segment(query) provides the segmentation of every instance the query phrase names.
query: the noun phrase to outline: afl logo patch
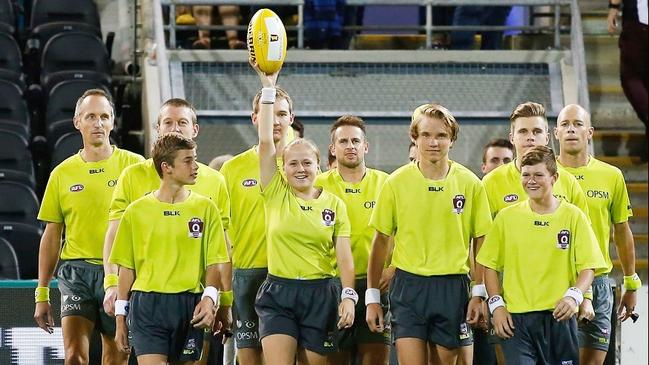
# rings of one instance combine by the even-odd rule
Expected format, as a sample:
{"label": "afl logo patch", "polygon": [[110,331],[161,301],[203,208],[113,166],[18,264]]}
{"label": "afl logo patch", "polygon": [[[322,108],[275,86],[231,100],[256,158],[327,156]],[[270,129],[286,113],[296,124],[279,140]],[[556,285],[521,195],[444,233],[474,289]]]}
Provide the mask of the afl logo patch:
{"label": "afl logo patch", "polygon": [[328,227],[333,226],[335,222],[335,212],[329,209],[324,209],[322,212],[322,216],[323,224]]}
{"label": "afl logo patch", "polygon": [[70,192],[79,192],[83,190],[84,189],[84,185],[80,184],[76,184],[74,185],[73,185],[69,188]]}
{"label": "afl logo patch", "polygon": [[465,197],[462,195],[456,195],[453,199],[453,208],[452,212],[456,214],[458,214],[462,213],[465,205]]}
{"label": "afl logo patch", "polygon": [[557,238],[557,248],[564,250],[568,248],[570,240],[570,231],[568,230],[562,230],[558,233]]}
{"label": "afl logo patch", "polygon": [[204,228],[204,224],[202,220],[198,218],[193,218],[188,222],[189,230],[189,237],[192,238],[198,238],[202,237],[203,230]]}
{"label": "afl logo patch", "polygon": [[518,200],[518,195],[516,194],[511,194],[507,195],[503,198],[504,202],[509,203],[510,203],[514,202]]}
{"label": "afl logo patch", "polygon": [[242,186],[247,187],[252,187],[257,185],[257,180],[253,179],[247,179],[243,181],[242,182]]}

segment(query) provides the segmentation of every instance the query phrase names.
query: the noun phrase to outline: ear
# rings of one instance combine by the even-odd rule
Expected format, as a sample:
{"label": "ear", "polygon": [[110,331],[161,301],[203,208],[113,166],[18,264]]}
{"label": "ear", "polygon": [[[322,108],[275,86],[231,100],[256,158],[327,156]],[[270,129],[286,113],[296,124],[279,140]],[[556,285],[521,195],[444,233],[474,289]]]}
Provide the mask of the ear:
{"label": "ear", "polygon": [[553,130],[554,138],[557,140],[559,140],[558,134],[558,130],[557,127],[554,127]]}
{"label": "ear", "polygon": [[254,126],[257,126],[257,116],[258,116],[255,112],[251,113],[251,120]]}
{"label": "ear", "polygon": [[193,134],[192,139],[195,139],[197,136],[199,132],[200,126],[196,123],[194,123],[193,126]]}
{"label": "ear", "polygon": [[509,135],[509,140],[512,145],[514,145],[514,141],[513,137],[514,137],[512,132],[510,130]]}
{"label": "ear", "polygon": [[75,116],[73,119],[73,124],[75,128],[75,129],[80,130],[80,116]]}
{"label": "ear", "polygon": [[335,155],[335,148],[333,144],[330,144],[329,147],[329,151],[334,157]]}
{"label": "ear", "polygon": [[369,151],[369,143],[366,139],[365,142],[364,154],[367,154]]}

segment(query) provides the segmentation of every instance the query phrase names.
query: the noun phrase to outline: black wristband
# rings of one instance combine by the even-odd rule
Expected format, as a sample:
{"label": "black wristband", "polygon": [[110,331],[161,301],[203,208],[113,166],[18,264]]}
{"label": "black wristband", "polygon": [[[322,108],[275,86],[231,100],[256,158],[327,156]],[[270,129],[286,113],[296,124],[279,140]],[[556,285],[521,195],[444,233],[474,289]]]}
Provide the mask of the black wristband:
{"label": "black wristband", "polygon": [[615,4],[613,4],[613,3],[609,1],[608,6],[609,9],[615,9],[619,10],[621,7],[621,3]]}

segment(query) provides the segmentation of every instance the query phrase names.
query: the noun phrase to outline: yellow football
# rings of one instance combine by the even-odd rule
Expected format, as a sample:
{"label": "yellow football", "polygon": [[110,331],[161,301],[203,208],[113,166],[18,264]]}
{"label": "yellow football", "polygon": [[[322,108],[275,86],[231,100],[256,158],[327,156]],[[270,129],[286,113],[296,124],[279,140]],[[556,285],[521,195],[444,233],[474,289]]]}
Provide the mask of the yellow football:
{"label": "yellow football", "polygon": [[271,74],[278,71],[281,68],[286,55],[287,42],[286,31],[284,26],[281,20],[272,10],[264,8],[257,11],[249,22],[247,33],[247,44],[250,57],[257,61],[260,69],[267,74]]}

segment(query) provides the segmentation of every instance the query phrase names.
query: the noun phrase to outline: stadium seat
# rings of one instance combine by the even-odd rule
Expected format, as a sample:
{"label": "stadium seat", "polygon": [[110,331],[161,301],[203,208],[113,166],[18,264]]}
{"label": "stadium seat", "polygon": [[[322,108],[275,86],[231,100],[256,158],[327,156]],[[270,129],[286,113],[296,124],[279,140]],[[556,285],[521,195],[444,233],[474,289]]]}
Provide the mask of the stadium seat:
{"label": "stadium seat", "polygon": [[32,224],[17,223],[11,222],[0,222],[0,237],[9,242],[13,248],[16,254],[20,271],[20,279],[36,279],[38,275],[38,253],[40,241],[43,231],[38,225]]}
{"label": "stadium seat", "polygon": [[28,148],[28,141],[22,136],[14,132],[2,130],[0,130],[0,152],[0,169],[14,170],[21,171],[31,176],[34,176],[34,172],[31,153]]}
{"label": "stadium seat", "polygon": [[6,131],[10,131],[18,134],[28,140],[30,139],[30,131],[29,126],[23,123],[12,121],[10,120],[0,119],[0,130]]}
{"label": "stadium seat", "polygon": [[23,98],[23,94],[19,87],[10,81],[4,80],[0,80],[0,120],[12,122],[20,124],[28,128],[30,127],[29,120],[29,113],[26,102]]}
{"label": "stadium seat", "polygon": [[55,22],[76,22],[89,24],[97,28],[100,28],[100,20],[96,5],[93,0],[34,0],[32,5],[31,20],[30,27],[33,29],[43,24]]}
{"label": "stadium seat", "polygon": [[98,82],[90,80],[66,80],[55,85],[50,92],[47,101],[45,120],[48,127],[51,123],[59,121],[63,119],[73,119],[75,107],[78,99],[86,90],[96,88],[101,89],[110,94],[106,86]]}
{"label": "stadium seat", "polygon": [[52,153],[52,158],[50,168],[53,169],[60,163],[69,157],[73,155],[79,151],[83,146],[83,142],[81,134],[77,131],[67,133],[62,136],[55,142],[54,147]]}
{"label": "stadium seat", "polygon": [[0,183],[8,181],[13,182],[17,182],[24,185],[31,187],[33,190],[35,187],[35,177],[24,172],[15,170],[0,169]]}
{"label": "stadium seat", "polygon": [[14,14],[13,7],[11,0],[0,0],[0,32],[11,34],[15,34],[15,18]]}
{"label": "stadium seat", "polygon": [[73,79],[92,80],[108,86],[110,85],[110,75],[109,58],[106,48],[100,39],[91,34],[79,32],[67,32],[56,35],[49,40],[44,48],[41,61],[41,86],[43,95],[48,95],[55,85],[60,82]]}
{"label": "stadium seat", "polygon": [[23,91],[24,89],[24,78],[22,72],[22,58],[20,49],[15,39],[9,33],[0,32],[0,80],[8,80],[20,86]]}
{"label": "stadium seat", "polygon": [[8,241],[3,238],[0,238],[0,280],[16,280],[20,278],[20,273],[18,265],[18,259],[15,251],[12,246]]}
{"label": "stadium seat", "polygon": [[56,143],[63,135],[74,132],[77,132],[72,119],[62,119],[57,121],[47,124],[46,134],[46,138],[51,151]]}
{"label": "stadium seat", "polygon": [[0,184],[0,221],[7,222],[13,222],[29,224],[36,224],[39,207],[39,202],[32,188],[17,182],[9,181],[2,181]]}

